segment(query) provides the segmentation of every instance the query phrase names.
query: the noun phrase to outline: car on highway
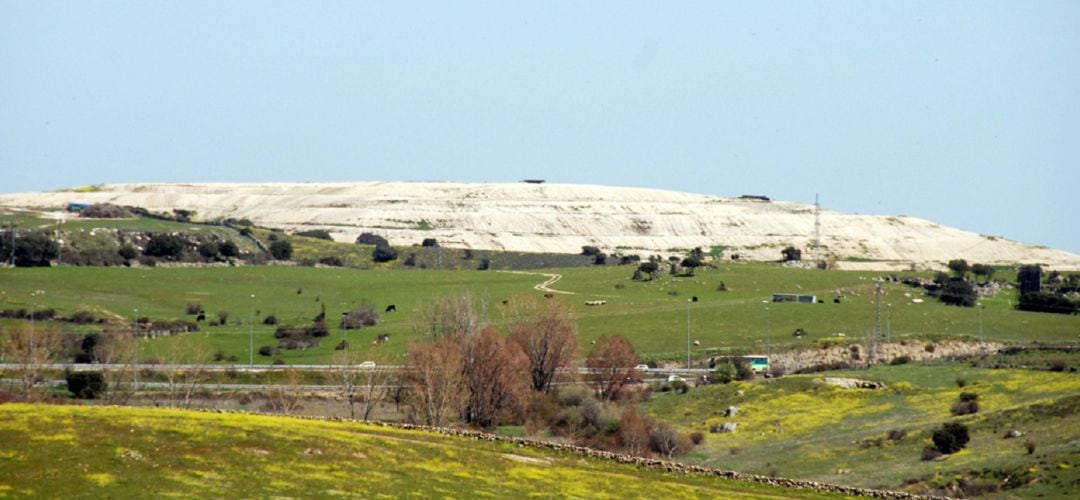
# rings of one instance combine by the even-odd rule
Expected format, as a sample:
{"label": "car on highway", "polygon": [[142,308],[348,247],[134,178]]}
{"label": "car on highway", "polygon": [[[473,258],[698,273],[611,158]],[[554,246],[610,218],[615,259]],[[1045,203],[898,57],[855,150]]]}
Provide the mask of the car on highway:
{"label": "car on highway", "polygon": [[372,361],[365,361],[363,362],[358,364],[357,367],[360,368],[374,368],[376,367],[376,363]]}

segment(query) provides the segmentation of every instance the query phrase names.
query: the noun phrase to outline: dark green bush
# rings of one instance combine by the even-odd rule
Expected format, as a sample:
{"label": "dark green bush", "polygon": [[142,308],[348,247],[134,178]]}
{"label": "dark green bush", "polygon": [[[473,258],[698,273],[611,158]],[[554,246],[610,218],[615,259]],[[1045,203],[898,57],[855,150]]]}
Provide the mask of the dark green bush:
{"label": "dark green bush", "polygon": [[932,440],[937,450],[944,454],[949,454],[954,453],[964,448],[970,440],[968,429],[965,425],[961,423],[952,422],[944,424],[942,428],[935,430],[932,435]]}
{"label": "dark green bush", "polygon": [[378,245],[373,252],[372,257],[375,262],[380,263],[388,262],[397,259],[398,255],[397,251],[390,247],[385,245]]}
{"label": "dark green bush", "polygon": [[388,241],[383,237],[373,233],[367,232],[360,234],[356,240],[356,244],[362,244],[380,246],[389,246]]}
{"label": "dark green bush", "polygon": [[95,399],[104,395],[107,389],[107,384],[101,372],[70,372],[66,374],[66,380],[68,389],[77,399]]}
{"label": "dark green bush", "polygon": [[312,229],[298,232],[294,235],[300,236],[330,241],[333,241],[333,238],[327,230],[319,229]]}
{"label": "dark green bush", "polygon": [[125,260],[131,260],[137,258],[139,254],[138,250],[134,246],[130,245],[124,245],[118,250],[118,254]]}
{"label": "dark green bush", "polygon": [[288,260],[292,257],[293,249],[291,243],[286,240],[279,240],[271,243],[269,249],[272,257],[276,260]]}
{"label": "dark green bush", "polygon": [[974,307],[977,298],[974,289],[969,282],[960,278],[952,278],[945,283],[939,293],[938,297],[941,302],[951,305],[956,305],[964,307]]}
{"label": "dark green bush", "polygon": [[239,256],[239,250],[238,246],[234,242],[230,240],[222,241],[218,246],[218,250],[222,256],[227,258]]}
{"label": "dark green bush", "polygon": [[902,355],[892,359],[890,362],[891,365],[901,365],[909,363],[911,360],[910,356],[906,355]]}
{"label": "dark green bush", "polygon": [[323,265],[337,267],[344,267],[344,263],[339,257],[333,256],[323,257],[318,260],[318,263]]}
{"label": "dark green bush", "polygon": [[152,235],[143,252],[144,255],[154,257],[163,258],[169,260],[180,260],[182,256],[187,243],[182,236],[162,233]]}

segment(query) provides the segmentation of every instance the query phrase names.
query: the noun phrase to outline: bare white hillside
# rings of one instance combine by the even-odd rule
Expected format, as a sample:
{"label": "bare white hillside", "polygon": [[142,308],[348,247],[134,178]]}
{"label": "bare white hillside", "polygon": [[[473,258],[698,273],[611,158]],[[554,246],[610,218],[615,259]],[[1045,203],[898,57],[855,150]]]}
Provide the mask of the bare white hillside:
{"label": "bare white hillside", "polygon": [[[523,251],[577,253],[583,245],[594,245],[609,252],[670,255],[692,247],[723,246],[725,258],[737,253],[742,259],[777,260],[783,247],[791,245],[804,249],[804,258],[814,237],[814,207],[790,202],[745,200],[650,189],[554,184],[486,184],[383,182],[346,183],[197,184],[122,184],[101,186],[90,192],[65,191],[0,195],[0,207],[43,207],[61,209],[71,202],[88,203],[108,202],[166,212],[176,208],[195,210],[199,219],[247,218],[260,225],[291,230],[328,229],[338,241],[352,241],[363,231],[379,233],[396,245],[418,244],[423,238],[436,238],[443,246]],[[903,263],[933,264],[959,258],[985,263],[1037,262],[1061,268],[1080,268],[1080,255],[986,236],[911,217],[855,215],[823,210],[820,215],[822,254],[841,261],[852,258]]]}

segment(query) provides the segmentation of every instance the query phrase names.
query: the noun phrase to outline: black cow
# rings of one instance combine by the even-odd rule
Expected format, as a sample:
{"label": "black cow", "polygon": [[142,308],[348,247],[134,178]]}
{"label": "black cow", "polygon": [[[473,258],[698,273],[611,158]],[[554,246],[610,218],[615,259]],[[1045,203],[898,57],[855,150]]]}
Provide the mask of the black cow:
{"label": "black cow", "polygon": [[391,304],[387,306],[385,310],[386,313],[392,312],[396,312],[396,306],[395,304]]}

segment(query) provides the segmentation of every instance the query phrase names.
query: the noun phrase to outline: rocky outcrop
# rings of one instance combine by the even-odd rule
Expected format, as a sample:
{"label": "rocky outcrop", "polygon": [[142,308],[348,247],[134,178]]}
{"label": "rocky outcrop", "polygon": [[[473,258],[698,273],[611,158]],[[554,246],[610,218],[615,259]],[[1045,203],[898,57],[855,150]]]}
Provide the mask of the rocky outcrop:
{"label": "rocky outcrop", "polygon": [[770,357],[770,368],[781,373],[791,373],[826,368],[856,367],[871,364],[888,363],[905,356],[911,362],[943,358],[965,358],[987,353],[995,353],[1003,348],[1004,344],[993,342],[980,343],[955,340],[929,341],[912,339],[899,342],[885,343],[879,345],[873,357],[862,343],[842,343],[814,348],[802,348],[785,352],[773,353]]}

